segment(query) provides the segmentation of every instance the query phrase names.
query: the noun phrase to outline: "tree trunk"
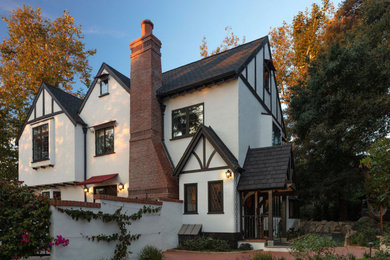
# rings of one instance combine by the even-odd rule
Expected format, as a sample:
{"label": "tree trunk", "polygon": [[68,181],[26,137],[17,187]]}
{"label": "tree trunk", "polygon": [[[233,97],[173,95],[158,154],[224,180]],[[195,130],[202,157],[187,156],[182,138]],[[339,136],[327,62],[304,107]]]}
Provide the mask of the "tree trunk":
{"label": "tree trunk", "polygon": [[383,219],[382,208],[382,204],[380,204],[380,227],[381,233],[383,236]]}

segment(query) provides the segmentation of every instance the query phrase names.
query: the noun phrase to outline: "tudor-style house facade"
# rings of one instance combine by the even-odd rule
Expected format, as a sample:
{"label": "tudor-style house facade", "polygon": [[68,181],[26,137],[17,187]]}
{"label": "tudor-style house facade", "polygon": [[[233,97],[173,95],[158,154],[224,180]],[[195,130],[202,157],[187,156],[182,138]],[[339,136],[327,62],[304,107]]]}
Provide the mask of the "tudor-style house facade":
{"label": "tudor-style house facade", "polygon": [[101,66],[83,101],[55,87],[43,83],[36,96],[18,140],[19,148],[19,179],[43,194],[62,200],[93,201],[96,194],[154,200],[162,198],[183,200],[182,217],[183,226],[178,235],[189,235],[187,228],[235,242],[243,238],[268,238],[271,242],[274,235],[284,236],[288,228],[292,227],[297,220],[297,206],[293,181],[294,167],[291,145],[284,144],[285,130],[268,37],[264,37],[223,52],[163,73],[161,71],[161,42],[152,34],[153,24],[148,20],[141,22],[142,36],[130,44],[131,54],[131,72],[130,79],[105,63]]}

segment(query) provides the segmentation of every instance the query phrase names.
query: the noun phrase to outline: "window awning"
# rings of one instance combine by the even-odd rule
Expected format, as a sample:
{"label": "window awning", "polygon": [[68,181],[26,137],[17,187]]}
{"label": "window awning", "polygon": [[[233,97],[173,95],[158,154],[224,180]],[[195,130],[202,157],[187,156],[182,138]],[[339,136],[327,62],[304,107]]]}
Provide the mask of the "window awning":
{"label": "window awning", "polygon": [[96,176],[94,176],[82,182],[79,182],[78,185],[82,185],[93,184],[101,183],[114,178],[119,174],[117,173],[113,174],[111,174]]}

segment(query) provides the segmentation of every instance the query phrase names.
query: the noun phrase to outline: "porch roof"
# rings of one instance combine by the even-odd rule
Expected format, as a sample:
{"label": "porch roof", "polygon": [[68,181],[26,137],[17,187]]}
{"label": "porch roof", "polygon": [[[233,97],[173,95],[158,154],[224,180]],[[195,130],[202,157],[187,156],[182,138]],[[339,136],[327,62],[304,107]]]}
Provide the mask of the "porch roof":
{"label": "porch roof", "polygon": [[244,165],[244,173],[241,175],[237,189],[240,191],[278,189],[286,188],[287,184],[292,182],[292,177],[290,173],[290,168],[293,168],[292,149],[292,145],[278,145],[280,146],[275,146],[260,148],[248,149],[248,150]]}

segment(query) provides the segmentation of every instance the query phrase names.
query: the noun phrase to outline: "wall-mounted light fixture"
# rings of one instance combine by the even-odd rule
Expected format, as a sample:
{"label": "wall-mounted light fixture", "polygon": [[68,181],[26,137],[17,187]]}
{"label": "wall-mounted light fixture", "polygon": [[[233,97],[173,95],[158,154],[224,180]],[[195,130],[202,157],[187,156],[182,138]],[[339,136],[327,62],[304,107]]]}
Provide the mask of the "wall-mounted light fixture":
{"label": "wall-mounted light fixture", "polygon": [[124,188],[124,184],[123,183],[119,183],[118,185],[118,189],[121,190],[125,189]]}
{"label": "wall-mounted light fixture", "polygon": [[84,187],[83,191],[86,193],[90,190],[86,187]]}
{"label": "wall-mounted light fixture", "polygon": [[226,174],[226,178],[228,178],[232,177],[232,172],[229,170],[228,170],[224,173]]}

